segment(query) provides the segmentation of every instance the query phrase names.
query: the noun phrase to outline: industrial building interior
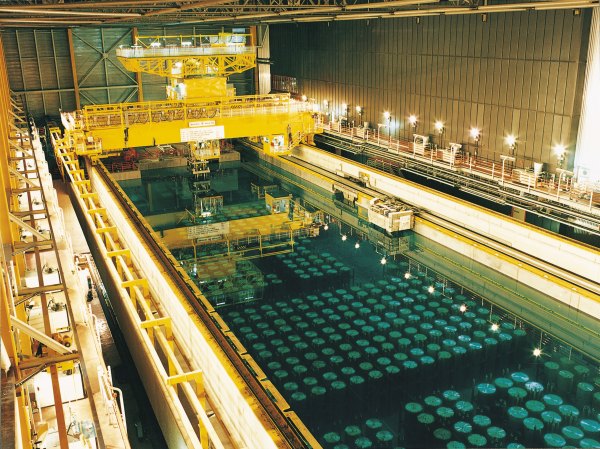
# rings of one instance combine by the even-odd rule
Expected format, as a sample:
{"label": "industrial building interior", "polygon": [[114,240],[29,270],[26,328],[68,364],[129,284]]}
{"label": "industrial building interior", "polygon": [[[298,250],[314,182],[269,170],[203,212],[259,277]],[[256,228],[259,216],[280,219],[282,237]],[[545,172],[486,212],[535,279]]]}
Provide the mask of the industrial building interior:
{"label": "industrial building interior", "polygon": [[1,448],[389,449],[446,448],[600,448],[600,148],[596,134],[600,118],[600,0],[7,0],[0,3],[0,134],[1,402]]}

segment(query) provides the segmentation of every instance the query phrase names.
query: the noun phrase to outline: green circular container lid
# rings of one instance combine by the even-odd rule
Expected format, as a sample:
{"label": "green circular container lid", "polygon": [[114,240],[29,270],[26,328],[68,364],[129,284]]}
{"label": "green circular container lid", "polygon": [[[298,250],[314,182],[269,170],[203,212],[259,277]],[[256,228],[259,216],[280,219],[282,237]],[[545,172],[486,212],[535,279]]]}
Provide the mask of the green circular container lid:
{"label": "green circular container lid", "polygon": [[377,430],[382,428],[383,427],[383,423],[380,419],[376,418],[370,418],[365,421],[365,423],[366,427],[371,430]]}
{"label": "green circular container lid", "polygon": [[360,385],[364,383],[365,381],[365,380],[362,376],[358,375],[354,375],[350,377],[350,383],[354,385]]}
{"label": "green circular container lid", "polygon": [[291,396],[292,400],[299,402],[306,400],[306,394],[300,391],[295,391]]}
{"label": "green circular container lid", "polygon": [[590,393],[594,391],[594,387],[592,384],[585,382],[579,382],[577,385],[577,389],[582,392],[586,393]]}
{"label": "green circular container lid", "polygon": [[285,370],[283,370],[279,369],[281,370],[277,370],[274,372],[274,376],[280,381],[286,377],[288,377],[288,372]]}
{"label": "green circular container lid", "polygon": [[480,394],[485,395],[492,395],[496,393],[496,389],[495,385],[488,383],[481,383],[477,385],[477,390]]}
{"label": "green circular container lid", "polygon": [[555,433],[548,433],[544,435],[544,441],[546,446],[550,448],[561,448],[566,444],[566,440],[560,435]]}
{"label": "green circular container lid", "polygon": [[316,360],[312,362],[312,365],[313,369],[320,370],[324,368],[325,368],[326,364],[324,361],[318,360]]}
{"label": "green circular container lid", "polygon": [[503,377],[499,377],[494,380],[494,383],[498,389],[506,390],[510,388],[514,385],[514,382],[510,379]]}
{"label": "green circular container lid", "polygon": [[317,384],[318,382],[318,380],[314,377],[307,377],[303,379],[303,382],[306,386],[311,387]]}
{"label": "green circular container lid", "polygon": [[390,352],[394,350],[395,346],[392,343],[386,342],[381,345],[381,347],[382,351],[386,352]]}
{"label": "green circular container lid", "polygon": [[377,364],[381,366],[387,366],[391,364],[391,360],[387,357],[379,357],[377,360]]}
{"label": "green circular container lid", "polygon": [[544,411],[545,410],[545,406],[542,402],[535,400],[530,400],[525,403],[525,407],[529,412],[533,413],[538,414]]}
{"label": "green circular container lid", "polygon": [[411,356],[416,357],[418,358],[423,356],[424,355],[424,351],[420,348],[413,348],[409,351],[411,355]]}
{"label": "green circular container lid", "polygon": [[523,420],[523,424],[525,428],[531,431],[541,431],[544,427],[544,425],[542,421],[537,418],[533,417],[528,417]]}
{"label": "green circular container lid", "polygon": [[590,370],[589,368],[583,365],[576,365],[573,369],[578,376],[583,377],[587,376],[589,374]]}
{"label": "green circular container lid", "polygon": [[372,356],[376,355],[379,351],[376,347],[372,346],[369,346],[364,349],[364,350],[367,355]]}
{"label": "green circular container lid", "polygon": [[360,437],[355,440],[355,447],[359,449],[366,449],[371,448],[373,444],[371,440],[369,438],[365,437]]}
{"label": "green circular container lid", "polygon": [[437,355],[438,356],[438,360],[448,360],[452,358],[452,354],[450,352],[446,351],[439,351]]}
{"label": "green circular container lid", "polygon": [[510,387],[508,391],[508,395],[512,398],[516,399],[517,400],[525,398],[527,394],[526,390],[522,388],[518,387]]}
{"label": "green circular container lid", "polygon": [[508,412],[509,416],[517,419],[521,419],[521,420],[527,417],[528,413],[526,409],[522,407],[517,406],[513,406],[508,409]]}
{"label": "green circular container lid", "polygon": [[360,369],[365,370],[363,371],[368,371],[372,369],[373,369],[373,364],[367,361],[363,362],[362,361],[359,365]]}
{"label": "green circular container lid", "polygon": [[357,360],[361,358],[361,356],[360,352],[356,351],[350,351],[348,354],[348,358],[351,360]]}
{"label": "green circular container lid", "polygon": [[321,396],[325,394],[326,393],[326,389],[324,387],[320,386],[315,386],[311,388],[311,393],[316,396]]}
{"label": "green circular container lid", "polygon": [[451,431],[445,428],[438,428],[434,430],[433,434],[436,439],[442,441],[448,441],[451,439],[452,435]]}
{"label": "green circular container lid", "polygon": [[371,370],[369,373],[369,378],[375,380],[380,379],[383,377],[383,373],[381,371],[377,370]]}
{"label": "green circular container lid", "polygon": [[414,402],[410,402],[405,405],[405,410],[408,412],[413,414],[420,413],[423,411],[423,407],[421,404]]}
{"label": "green circular container lid", "polygon": [[453,353],[458,356],[461,356],[467,353],[467,349],[461,346],[456,346],[452,348],[452,353]]}
{"label": "green circular container lid", "polygon": [[475,340],[482,341],[485,339],[486,335],[486,333],[482,331],[478,330],[477,330],[473,332],[473,337]]}
{"label": "green circular container lid", "polygon": [[355,374],[356,370],[352,367],[344,366],[346,367],[342,367],[341,370],[342,374],[350,376],[350,375]]}
{"label": "green circular container lid", "polygon": [[498,440],[504,439],[507,435],[507,432],[502,428],[496,426],[492,426],[487,429],[487,434],[490,438]]}
{"label": "green circular container lid", "polygon": [[337,374],[336,374],[333,372],[325,372],[323,375],[324,380],[331,382],[337,379]]}
{"label": "green circular container lid", "polygon": [[361,433],[361,430],[359,426],[353,425],[347,425],[344,430],[345,434],[349,437],[354,438],[358,437]]}
{"label": "green circular container lid", "polygon": [[338,391],[342,390],[346,388],[346,383],[340,380],[336,380],[331,383],[331,388]]}
{"label": "green circular container lid", "polygon": [[584,435],[583,431],[579,428],[574,426],[566,426],[562,428],[562,435],[567,439],[576,441],[581,439],[585,436]]}
{"label": "green circular container lid", "polygon": [[551,425],[560,424],[562,420],[562,417],[556,412],[549,410],[547,410],[541,413],[541,415],[542,421],[546,423]]}
{"label": "green circular container lid", "polygon": [[308,370],[306,366],[300,364],[293,366],[293,370],[295,374],[300,375],[305,374]]}
{"label": "green circular container lid", "polygon": [[459,400],[461,396],[459,392],[454,390],[447,390],[443,392],[443,396],[447,401],[454,402]]}
{"label": "green circular container lid", "polygon": [[445,339],[442,341],[442,345],[446,348],[451,348],[456,346],[456,341],[452,339]]}
{"label": "green circular container lid", "polygon": [[566,379],[572,379],[574,378],[574,374],[570,371],[566,370],[560,370],[558,374],[559,377]]}
{"label": "green circular container lid", "polygon": [[341,441],[341,437],[338,433],[334,432],[328,432],[323,437],[326,442],[330,444],[336,443]]}
{"label": "green circular container lid", "polygon": [[442,399],[436,396],[430,395],[432,396],[427,396],[424,400],[425,405],[429,407],[436,408],[442,405]]}
{"label": "green circular container lid", "polygon": [[419,366],[418,365],[415,361],[409,360],[407,360],[402,363],[402,364],[404,368],[410,370],[415,369]]}
{"label": "green circular container lid", "polygon": [[433,423],[435,419],[434,416],[428,413],[420,413],[417,417],[417,421],[421,424],[425,425],[429,425]]}
{"label": "green circular container lid", "polygon": [[454,415],[454,411],[452,408],[446,407],[438,407],[436,411],[437,415],[444,419],[448,419],[453,417]]}
{"label": "green circular container lid", "polygon": [[340,364],[344,362],[344,358],[342,356],[338,355],[335,355],[330,358],[330,360],[331,362],[336,365]]}
{"label": "green circular container lid", "polygon": [[559,396],[555,394],[545,394],[542,399],[545,404],[550,407],[557,407],[563,404],[563,399]]}
{"label": "green circular container lid", "polygon": [[433,357],[426,355],[420,358],[421,365],[431,365],[435,364],[435,360]]}
{"label": "green circular container lid", "polygon": [[386,337],[382,335],[375,335],[374,337],[373,335],[372,341],[376,343],[381,344],[386,341]]}
{"label": "green circular container lid", "polygon": [[583,431],[587,434],[596,435],[600,433],[600,423],[597,421],[593,419],[582,419],[580,422],[580,426]]}
{"label": "green circular container lid", "polygon": [[446,446],[447,449],[465,449],[466,447],[464,443],[457,441],[449,441]]}
{"label": "green circular container lid", "polygon": [[544,363],[545,368],[549,370],[557,370],[561,367],[560,366],[557,362],[553,361],[548,361]]}
{"label": "green circular container lid", "polygon": [[467,401],[462,400],[456,402],[455,407],[459,412],[464,413],[468,413],[472,412],[474,408],[472,403]]}
{"label": "green circular container lid", "polygon": [[389,365],[385,367],[385,370],[387,374],[392,375],[398,374],[400,372],[400,368],[394,365]]}
{"label": "green circular container lid", "polygon": [[510,443],[507,445],[507,449],[524,449],[527,447],[519,443],[513,442],[514,443]]}
{"label": "green circular container lid", "polygon": [[589,438],[585,438],[581,440],[580,439],[579,446],[581,448],[600,448],[600,442],[596,440]]}
{"label": "green circular container lid", "polygon": [[572,405],[568,404],[564,404],[559,406],[559,411],[564,417],[568,417],[572,416],[574,417],[578,417],[580,413],[578,408]]}
{"label": "green circular container lid", "polygon": [[376,433],[376,439],[377,441],[386,443],[392,441],[394,437],[393,433],[387,430],[381,430]]}
{"label": "green circular container lid", "polygon": [[472,431],[472,426],[470,423],[463,421],[457,421],[453,426],[456,432],[460,434],[470,434]]}
{"label": "green circular container lid", "polygon": [[314,352],[309,352],[304,354],[304,358],[308,361],[313,361],[318,359],[318,354]]}
{"label": "green circular container lid", "polygon": [[467,440],[470,446],[473,447],[483,447],[487,446],[487,440],[483,435],[477,434],[472,434],[468,436]]}
{"label": "green circular container lid", "polygon": [[285,390],[290,392],[298,390],[298,384],[294,382],[288,382],[284,384],[284,388]]}
{"label": "green circular container lid", "polygon": [[394,360],[398,362],[403,362],[407,360],[408,358],[408,356],[404,353],[395,353],[393,356]]}
{"label": "green circular container lid", "polygon": [[539,393],[543,392],[544,388],[542,384],[538,382],[532,381],[530,381],[525,383],[525,388],[528,392],[535,393]]}
{"label": "green circular container lid", "polygon": [[280,362],[274,361],[270,362],[267,365],[270,370],[274,371],[278,369],[281,369],[282,366]]}
{"label": "green circular container lid", "polygon": [[526,373],[520,372],[515,372],[511,374],[511,378],[515,383],[520,384],[524,384],[529,381],[529,377]]}

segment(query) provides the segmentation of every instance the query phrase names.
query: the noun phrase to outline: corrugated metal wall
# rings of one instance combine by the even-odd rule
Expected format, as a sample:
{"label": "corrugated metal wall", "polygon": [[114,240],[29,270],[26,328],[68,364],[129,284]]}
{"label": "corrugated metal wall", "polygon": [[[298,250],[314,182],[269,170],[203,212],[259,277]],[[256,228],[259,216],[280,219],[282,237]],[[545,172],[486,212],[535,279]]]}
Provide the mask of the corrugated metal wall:
{"label": "corrugated metal wall", "polygon": [[586,10],[576,17],[571,10],[536,12],[491,14],[484,23],[479,15],[471,15],[421,18],[419,24],[414,18],[271,26],[272,74],[297,76],[303,93],[320,101],[329,100],[329,111],[340,113],[342,103],[349,104],[349,116],[356,116],[355,105],[364,107],[363,120],[371,122],[372,128],[384,121],[383,112],[390,111],[392,134],[409,137],[407,117],[414,113],[419,119],[417,133],[435,135],[434,124],[437,119],[445,123],[444,142],[469,143],[469,129],[474,125],[482,130],[479,155],[498,159],[500,154],[508,154],[504,137],[512,132],[518,139],[516,154],[519,160],[557,163],[551,147],[561,142],[573,150],[576,139],[591,13]]}
{"label": "corrugated metal wall", "polygon": [[[22,95],[29,110],[37,120],[45,116],[57,117],[59,109],[68,111],[76,109],[75,91],[67,31],[66,29],[4,29],[2,33],[11,90]],[[138,91],[135,73],[126,71],[116,58],[116,49],[120,45],[132,45],[132,28],[107,27],[103,28],[76,28],[72,30],[74,55],[81,105],[138,101]],[[190,27],[138,28],[138,35],[216,34],[222,30],[216,27]],[[157,76],[142,74],[144,101],[165,99],[165,79]],[[253,70],[230,77],[229,82],[235,85],[238,95],[254,94]]]}

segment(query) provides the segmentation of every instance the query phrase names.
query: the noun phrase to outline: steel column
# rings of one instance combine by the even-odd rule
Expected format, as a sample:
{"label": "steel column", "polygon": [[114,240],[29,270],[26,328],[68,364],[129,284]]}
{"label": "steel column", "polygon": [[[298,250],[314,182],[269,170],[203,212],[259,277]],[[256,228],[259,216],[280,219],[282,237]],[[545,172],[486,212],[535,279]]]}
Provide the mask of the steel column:
{"label": "steel column", "polygon": [[79,86],[79,82],[77,77],[77,73],[75,59],[75,55],[73,43],[73,38],[72,29],[68,27],[67,33],[69,46],[70,58],[73,80],[73,84],[75,92],[76,109],[78,110],[81,109],[80,97]]}

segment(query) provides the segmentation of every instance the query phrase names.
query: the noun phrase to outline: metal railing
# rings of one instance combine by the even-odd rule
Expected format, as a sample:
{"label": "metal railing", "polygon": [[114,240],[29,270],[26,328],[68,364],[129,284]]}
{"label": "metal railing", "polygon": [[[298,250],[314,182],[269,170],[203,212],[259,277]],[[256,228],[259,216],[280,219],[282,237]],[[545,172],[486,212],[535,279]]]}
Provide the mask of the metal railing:
{"label": "metal railing", "polygon": [[84,128],[88,131],[99,129],[125,127],[137,124],[156,123],[191,120],[274,114],[308,112],[313,110],[314,105],[309,102],[298,102],[290,99],[289,94],[277,94],[273,95],[255,95],[245,96],[209,98],[202,100],[168,101],[161,101],[130,103],[122,103],[110,105],[90,106],[85,106],[81,113]]}

